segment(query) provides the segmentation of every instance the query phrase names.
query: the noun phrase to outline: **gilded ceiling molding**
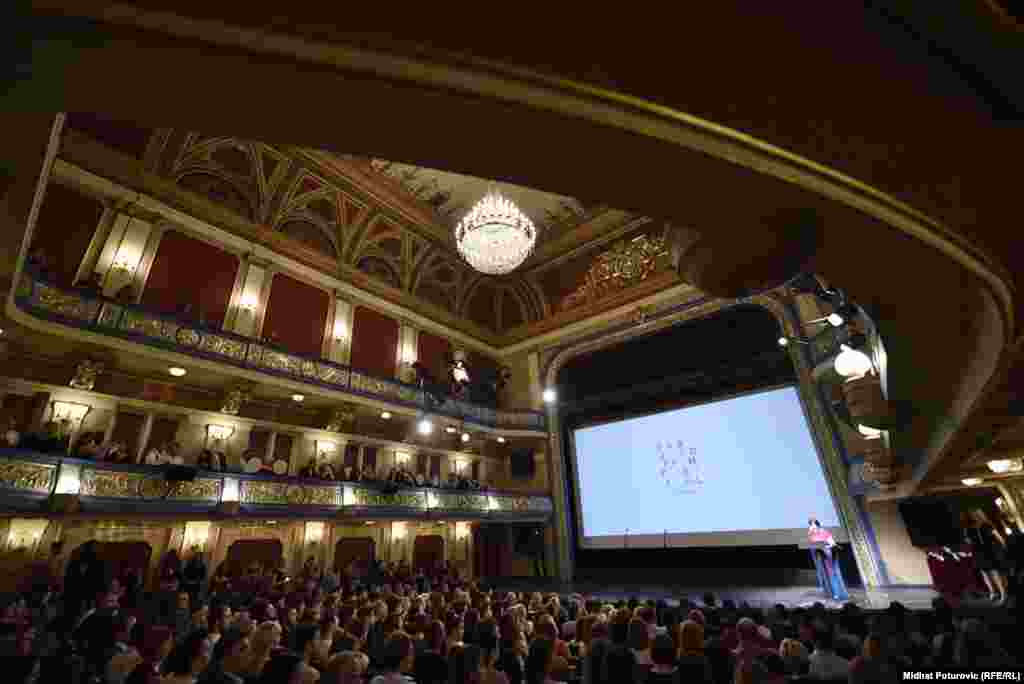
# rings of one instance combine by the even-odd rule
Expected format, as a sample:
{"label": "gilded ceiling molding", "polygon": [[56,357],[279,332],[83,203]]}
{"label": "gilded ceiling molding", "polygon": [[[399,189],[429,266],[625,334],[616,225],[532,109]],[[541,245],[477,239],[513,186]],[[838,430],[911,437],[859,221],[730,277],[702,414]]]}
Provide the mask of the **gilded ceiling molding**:
{"label": "gilded ceiling molding", "polygon": [[1014,301],[1008,273],[980,247],[942,223],[889,194],[833,168],[724,125],[629,94],[486,59],[440,52],[401,54],[401,46],[391,46],[390,51],[350,43],[326,42],[290,34],[272,33],[261,27],[240,27],[163,11],[147,11],[125,5],[106,5],[77,13],[116,25],[147,29],[163,34],[282,57],[337,70],[434,89],[520,105],[615,128],[691,150],[695,150],[806,189],[872,216],[952,258],[987,283],[995,293],[1008,330],[1014,330]]}
{"label": "gilded ceiling molding", "polygon": [[608,250],[596,256],[586,274],[582,283],[559,303],[561,310],[572,309],[584,304],[591,304],[601,300],[612,294],[645,280],[659,270],[669,267],[669,251],[665,237],[642,234],[629,240],[617,243]]}

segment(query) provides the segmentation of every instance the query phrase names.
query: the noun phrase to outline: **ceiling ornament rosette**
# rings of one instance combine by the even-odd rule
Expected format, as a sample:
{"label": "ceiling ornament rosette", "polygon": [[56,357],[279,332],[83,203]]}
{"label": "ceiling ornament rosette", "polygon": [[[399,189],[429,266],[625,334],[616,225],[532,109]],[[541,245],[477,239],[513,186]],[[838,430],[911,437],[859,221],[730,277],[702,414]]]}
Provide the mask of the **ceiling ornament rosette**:
{"label": "ceiling ornament rosette", "polygon": [[597,301],[645,280],[655,273],[670,266],[670,253],[665,237],[644,234],[615,244],[611,249],[598,255],[593,261],[584,278],[583,283],[563,299],[561,305],[562,310],[566,310]]}

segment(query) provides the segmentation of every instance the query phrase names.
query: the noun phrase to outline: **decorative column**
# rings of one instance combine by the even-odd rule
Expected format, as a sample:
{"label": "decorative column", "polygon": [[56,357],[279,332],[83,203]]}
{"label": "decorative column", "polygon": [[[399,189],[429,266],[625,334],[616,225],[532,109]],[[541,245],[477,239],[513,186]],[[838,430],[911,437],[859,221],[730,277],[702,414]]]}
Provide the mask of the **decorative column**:
{"label": "decorative column", "polygon": [[542,397],[544,388],[541,373],[539,353],[533,352],[528,355],[529,394],[531,405],[534,410],[542,410],[544,406]]}
{"label": "decorative column", "polygon": [[229,312],[228,318],[229,322],[228,329],[237,334],[247,337],[259,337],[261,323],[265,309],[271,278],[267,268],[263,265],[255,263],[247,258],[243,258],[239,270],[240,286],[236,287],[236,295]]}
{"label": "decorative column", "polygon": [[87,280],[96,269],[101,254],[108,242],[118,213],[109,206],[105,206],[95,232],[76,274],[75,282]]}
{"label": "decorative column", "polygon": [[135,461],[140,464],[144,461],[145,451],[147,445],[151,434],[154,421],[154,414],[150,412],[146,414],[139,436],[138,449]]}
{"label": "decorative column", "polygon": [[111,442],[117,422],[118,407],[115,405],[112,409],[110,418],[104,432],[104,443],[108,444]]}
{"label": "decorative column", "polygon": [[349,365],[351,353],[351,338],[353,326],[354,308],[351,302],[343,298],[336,291],[332,302],[333,317],[329,317],[330,332],[325,337],[325,343],[324,356],[329,360],[344,365]]}
{"label": "decorative column", "polygon": [[[113,297],[124,287],[131,286],[135,288],[135,302],[141,297],[144,276],[148,274],[148,265],[152,263],[152,257],[157,246],[149,241],[154,227],[148,222],[119,212],[114,218],[109,234],[96,262],[94,272],[103,274],[102,286],[104,296]],[[142,268],[144,255],[149,257],[146,267]]]}
{"label": "decorative column", "polygon": [[399,341],[396,353],[396,378],[404,382],[413,382],[415,378],[415,371],[411,368],[418,358],[418,330],[406,321],[401,321],[399,333]]}

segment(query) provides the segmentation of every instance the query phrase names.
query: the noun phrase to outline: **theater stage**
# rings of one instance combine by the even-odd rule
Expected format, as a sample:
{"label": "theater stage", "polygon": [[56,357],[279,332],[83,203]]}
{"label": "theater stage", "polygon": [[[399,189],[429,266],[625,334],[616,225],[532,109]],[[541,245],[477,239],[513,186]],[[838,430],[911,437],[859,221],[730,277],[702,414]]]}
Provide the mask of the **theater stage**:
{"label": "theater stage", "polygon": [[[670,586],[641,583],[577,582],[561,583],[553,579],[532,577],[487,578],[483,583],[498,590],[513,591],[540,591],[564,594],[578,593],[596,598],[613,601],[635,597],[642,600],[664,599],[675,603],[683,596],[699,604],[704,593],[712,592],[719,601],[730,599],[738,603],[745,602],[758,607],[769,607],[780,603],[788,607],[811,606],[815,601],[838,607],[836,603],[827,601],[823,593],[814,585],[796,586],[748,586],[738,587],[708,586]],[[851,601],[865,609],[875,610],[887,608],[892,602],[899,602],[908,608],[917,610],[931,608],[931,602],[938,594],[933,588],[920,586],[902,586],[871,589],[850,588]]]}

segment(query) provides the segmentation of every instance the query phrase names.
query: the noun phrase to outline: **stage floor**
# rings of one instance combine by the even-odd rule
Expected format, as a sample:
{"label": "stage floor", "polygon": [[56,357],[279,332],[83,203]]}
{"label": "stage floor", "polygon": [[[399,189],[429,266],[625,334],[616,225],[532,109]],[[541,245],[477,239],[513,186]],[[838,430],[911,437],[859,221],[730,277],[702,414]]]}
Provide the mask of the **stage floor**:
{"label": "stage floor", "polygon": [[[703,593],[710,592],[720,601],[730,599],[738,604],[745,601],[751,605],[764,608],[780,603],[788,607],[810,606],[818,601],[837,608],[839,604],[826,600],[825,595],[815,586],[715,587],[681,586],[659,586],[647,584],[621,584],[579,582],[561,583],[545,578],[496,578],[485,582],[497,590],[556,592],[562,594],[578,593],[597,599],[614,601],[635,597],[642,600],[667,600],[674,604],[683,596],[700,605]],[[928,609],[938,593],[930,587],[888,587],[876,589],[850,588],[851,601],[864,608],[876,610],[886,608],[893,602],[898,602],[913,610]]]}

